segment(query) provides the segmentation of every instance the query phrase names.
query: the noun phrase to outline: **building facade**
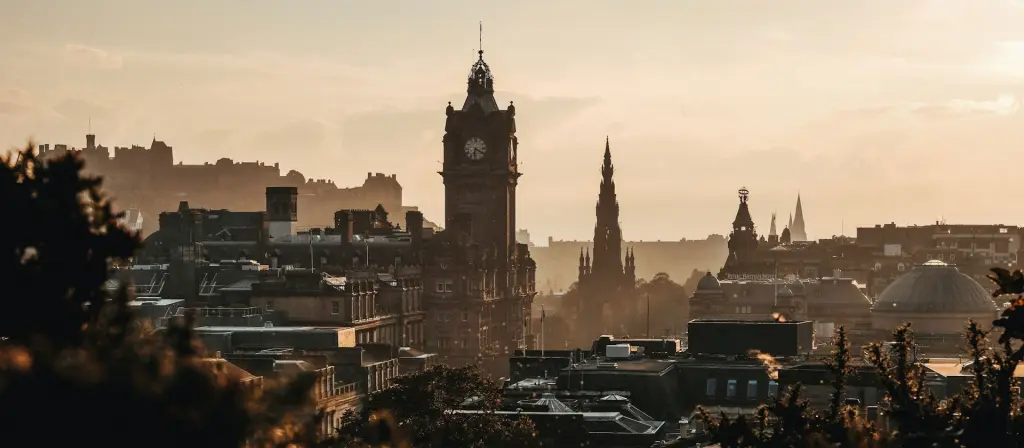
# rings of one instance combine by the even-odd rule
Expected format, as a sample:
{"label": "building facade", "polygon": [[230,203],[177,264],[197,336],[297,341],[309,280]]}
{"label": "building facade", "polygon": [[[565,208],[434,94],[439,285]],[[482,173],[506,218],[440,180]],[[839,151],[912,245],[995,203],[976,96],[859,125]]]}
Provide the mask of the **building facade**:
{"label": "building facade", "polygon": [[455,365],[477,364],[492,372],[506,371],[509,353],[534,345],[531,312],[535,288],[535,266],[527,246],[516,242],[516,189],[521,173],[518,168],[515,105],[501,109],[494,96],[494,78],[481,50],[467,80],[467,95],[461,109],[448,104],[443,145],[443,167],[440,173],[445,187],[445,230],[431,238],[424,251],[424,267],[427,280],[427,339],[429,346],[444,361]]}

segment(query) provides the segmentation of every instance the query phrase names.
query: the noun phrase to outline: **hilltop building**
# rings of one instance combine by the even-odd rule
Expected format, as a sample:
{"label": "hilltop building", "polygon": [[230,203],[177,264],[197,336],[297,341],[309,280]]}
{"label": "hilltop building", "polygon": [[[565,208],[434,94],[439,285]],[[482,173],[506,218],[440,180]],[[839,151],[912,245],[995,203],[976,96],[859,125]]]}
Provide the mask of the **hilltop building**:
{"label": "hilltop building", "polygon": [[155,232],[159,225],[154,218],[164,211],[175,209],[180,201],[216,208],[229,208],[239,210],[257,210],[262,207],[260,196],[267,186],[286,186],[298,189],[299,204],[305,211],[297,225],[305,227],[324,227],[333,222],[333,213],[339,209],[372,209],[379,204],[394,212],[406,212],[402,197],[402,187],[394,174],[368,173],[361,186],[340,189],[333,181],[324,179],[308,179],[297,171],[282,172],[278,164],[269,165],[262,162],[236,162],[228,158],[222,158],[213,163],[195,165],[175,164],[173,147],[154,137],[148,148],[138,145],[110,148],[96,144],[96,135],[91,133],[86,136],[86,147],[78,149],[62,144],[42,144],[37,147],[42,157],[55,157],[70,151],[77,151],[86,160],[85,171],[104,176],[104,188],[118,198],[118,202],[141,215],[131,223],[143,226],[144,233]]}

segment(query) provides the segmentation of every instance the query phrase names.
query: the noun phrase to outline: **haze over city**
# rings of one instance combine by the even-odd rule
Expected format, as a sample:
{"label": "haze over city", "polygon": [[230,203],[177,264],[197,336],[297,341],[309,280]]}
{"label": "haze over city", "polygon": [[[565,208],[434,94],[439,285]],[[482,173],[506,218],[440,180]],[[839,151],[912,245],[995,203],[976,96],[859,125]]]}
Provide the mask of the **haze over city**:
{"label": "haze over city", "polygon": [[710,233],[726,234],[736,210],[736,189],[748,186],[753,219],[764,233],[773,210],[784,220],[801,192],[809,237],[822,238],[874,223],[927,224],[943,217],[951,223],[1020,223],[1024,212],[1000,206],[994,192],[1016,188],[1017,177],[996,170],[1016,157],[1024,143],[1019,103],[1024,83],[1024,3],[1004,0],[823,2],[819,1],[509,2],[481,1],[395,2],[277,1],[161,2],[110,0],[84,2],[0,0],[0,37],[0,144],[13,148],[27,138],[80,145],[89,126],[104,145],[147,144],[155,136],[169,143],[184,163],[213,162],[222,157],[270,162],[345,185],[356,185],[368,171],[397,173],[407,203],[418,205],[428,218],[440,221],[444,214],[443,186],[439,176],[445,105],[465,98],[465,77],[478,49],[478,21],[483,21],[483,50],[494,75],[499,105],[516,102],[522,178],[518,192],[518,226],[529,229],[535,238],[591,239],[604,136],[611,138],[624,239],[701,238]]}

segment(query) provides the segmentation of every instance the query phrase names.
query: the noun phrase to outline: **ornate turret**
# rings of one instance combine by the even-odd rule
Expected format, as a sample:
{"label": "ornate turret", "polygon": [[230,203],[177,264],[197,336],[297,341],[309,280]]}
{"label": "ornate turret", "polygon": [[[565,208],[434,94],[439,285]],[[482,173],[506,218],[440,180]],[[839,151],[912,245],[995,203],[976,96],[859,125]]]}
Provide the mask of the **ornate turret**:
{"label": "ornate turret", "polygon": [[483,59],[483,49],[478,51],[478,59],[471,68],[467,82],[467,96],[461,111],[468,111],[475,105],[481,106],[483,112],[488,113],[500,110],[494,97],[494,79],[491,70],[487,64]]}
{"label": "ornate turret", "polygon": [[581,247],[579,259],[578,272],[578,281],[583,282],[586,275],[587,266],[586,266],[584,254],[584,249]]}
{"label": "ornate turret", "polygon": [[740,202],[733,224],[733,229],[729,237],[728,246],[729,252],[725,266],[719,275],[723,275],[727,272],[739,273],[744,269],[744,263],[749,262],[752,258],[759,245],[758,239],[748,206],[749,191],[744,187],[738,191]]}
{"label": "ornate turret", "polygon": [[625,262],[625,266],[624,270],[627,278],[629,282],[635,284],[636,280],[635,268],[635,261],[633,249],[629,248],[626,255]]}

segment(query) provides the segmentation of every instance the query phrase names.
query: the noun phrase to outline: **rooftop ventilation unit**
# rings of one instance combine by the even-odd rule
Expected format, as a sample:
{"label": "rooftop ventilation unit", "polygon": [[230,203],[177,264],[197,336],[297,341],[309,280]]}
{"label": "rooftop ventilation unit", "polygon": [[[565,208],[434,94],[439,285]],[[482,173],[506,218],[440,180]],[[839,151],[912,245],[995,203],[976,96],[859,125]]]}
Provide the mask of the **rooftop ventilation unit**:
{"label": "rooftop ventilation unit", "polygon": [[629,359],[631,354],[631,349],[630,345],[626,344],[615,344],[613,345],[608,345],[606,348],[606,358],[610,360],[613,359]]}

